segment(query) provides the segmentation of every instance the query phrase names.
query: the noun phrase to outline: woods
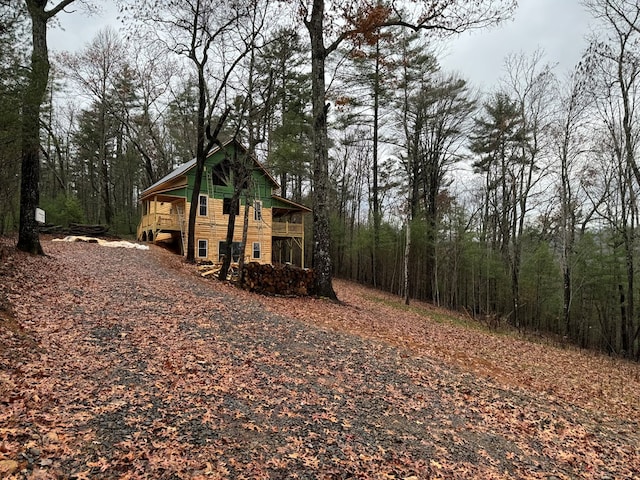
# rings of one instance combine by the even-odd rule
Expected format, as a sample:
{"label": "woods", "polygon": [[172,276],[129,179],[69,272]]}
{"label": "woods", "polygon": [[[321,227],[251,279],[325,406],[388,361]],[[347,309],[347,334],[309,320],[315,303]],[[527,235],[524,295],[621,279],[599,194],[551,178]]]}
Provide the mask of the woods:
{"label": "woods", "polygon": [[[280,196],[313,208],[313,226],[307,247],[319,295],[335,299],[332,277],[349,278],[396,294],[464,312],[474,319],[552,335],[580,346],[640,360],[640,309],[638,305],[638,239],[640,171],[638,160],[638,85],[640,70],[640,8],[627,0],[584,0],[595,26],[579,63],[565,76],[542,51],[526,55],[515,52],[504,59],[504,74],[499,84],[480,91],[473,81],[441,67],[439,47],[442,38],[473,29],[494,27],[514,12],[514,2],[430,0],[415,8],[368,2],[232,2],[223,10],[203,0],[121,3],[122,25],[102,30],[75,51],[49,53],[45,36],[51,20],[73,2],[65,0],[55,6],[32,0],[0,3],[0,233],[19,232],[18,247],[36,253],[41,252],[33,212],[37,206],[46,210],[48,222],[66,227],[75,223],[102,224],[120,236],[134,235],[141,214],[138,194],[183,162],[196,158],[201,167],[210,148],[234,137],[245,144],[281,183]],[[195,218],[202,170],[194,188],[190,221]],[[188,258],[193,259],[194,239],[189,237]],[[244,195],[241,180],[236,195]]]}

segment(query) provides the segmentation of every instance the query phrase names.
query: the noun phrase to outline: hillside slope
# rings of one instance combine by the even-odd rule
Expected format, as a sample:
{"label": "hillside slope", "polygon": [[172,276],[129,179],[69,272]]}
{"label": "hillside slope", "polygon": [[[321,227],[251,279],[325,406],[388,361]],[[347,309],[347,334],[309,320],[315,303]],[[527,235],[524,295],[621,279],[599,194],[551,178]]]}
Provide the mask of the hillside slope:
{"label": "hillside slope", "polygon": [[617,417],[623,419],[640,419],[640,364],[577,348],[567,344],[559,344],[543,337],[521,335],[507,329],[495,331],[472,319],[422,302],[412,302],[410,306],[405,306],[399,297],[349,282],[337,280],[334,285],[344,306],[337,306],[321,300],[297,299],[273,299],[262,303],[272,311],[289,315],[312,324],[384,341],[410,351],[412,355],[423,356],[443,361],[464,371],[488,378],[506,387],[522,388],[532,392],[545,394],[550,400],[560,400],[592,411],[604,417]]}
{"label": "hillside slope", "polygon": [[0,293],[7,296],[18,326],[0,330],[0,476],[10,478],[602,478],[640,478],[640,435],[638,431],[638,366],[568,349],[562,349],[487,332],[425,305],[404,309],[394,297],[337,281],[336,291],[346,305],[335,305],[322,300],[259,297],[197,276],[194,269],[160,248],[147,251],[102,248],[94,244],[44,243],[49,258],[35,258],[10,250],[0,267]]}

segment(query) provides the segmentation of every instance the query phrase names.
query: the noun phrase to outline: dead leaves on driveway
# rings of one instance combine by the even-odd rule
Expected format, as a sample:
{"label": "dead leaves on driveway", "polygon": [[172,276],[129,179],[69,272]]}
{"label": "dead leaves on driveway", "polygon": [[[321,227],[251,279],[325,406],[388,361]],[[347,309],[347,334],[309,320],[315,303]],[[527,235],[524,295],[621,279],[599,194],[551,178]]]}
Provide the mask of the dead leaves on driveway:
{"label": "dead leaves on driveway", "polygon": [[[446,345],[446,335],[457,335],[461,346],[470,341],[450,325],[426,320],[422,313],[400,312],[378,300],[361,303],[362,293],[340,282],[336,287],[348,306],[335,306],[319,300],[261,298],[198,278],[193,269],[161,250],[142,251],[102,249],[94,244],[46,244],[50,258],[37,258],[15,253],[0,271],[2,286],[18,321],[39,346],[17,341],[0,354],[0,475],[9,478],[602,478],[632,478],[640,476],[637,426],[622,407],[611,418],[561,395],[539,393],[534,381],[529,389],[516,377],[488,379],[476,350],[467,345],[468,367],[456,362],[460,355]],[[504,348],[502,370],[513,370],[515,349]],[[442,328],[440,347],[423,337]],[[489,371],[499,365],[488,355]],[[0,328],[3,341],[11,335]]]}

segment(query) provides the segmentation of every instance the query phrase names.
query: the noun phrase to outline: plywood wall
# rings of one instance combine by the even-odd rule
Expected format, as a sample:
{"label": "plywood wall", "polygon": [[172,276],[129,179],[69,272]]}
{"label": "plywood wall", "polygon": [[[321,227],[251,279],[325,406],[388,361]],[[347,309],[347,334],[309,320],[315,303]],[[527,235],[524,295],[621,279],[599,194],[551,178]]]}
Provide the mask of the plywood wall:
{"label": "plywood wall", "polygon": [[[196,231],[195,238],[197,247],[199,240],[208,240],[208,254],[207,259],[216,262],[219,257],[219,242],[226,240],[227,228],[229,215],[223,214],[223,200],[209,198],[208,213],[207,217],[196,215]],[[247,243],[245,250],[245,260],[263,263],[271,263],[272,255],[272,239],[271,235],[272,213],[270,208],[262,207],[262,222],[254,221],[254,207],[250,204],[249,211],[249,225]],[[242,231],[245,205],[241,205],[239,213],[236,217],[234,233],[234,242],[240,242],[242,238]],[[258,260],[252,257],[253,242],[259,242],[261,246],[261,256]],[[190,202],[186,203],[186,213],[190,209]]]}

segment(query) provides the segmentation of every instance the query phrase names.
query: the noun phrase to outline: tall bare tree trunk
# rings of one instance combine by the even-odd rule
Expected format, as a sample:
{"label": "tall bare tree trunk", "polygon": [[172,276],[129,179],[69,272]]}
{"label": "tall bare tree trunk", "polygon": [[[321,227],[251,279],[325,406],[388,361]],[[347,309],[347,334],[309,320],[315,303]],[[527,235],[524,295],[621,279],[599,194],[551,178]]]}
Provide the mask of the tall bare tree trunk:
{"label": "tall bare tree trunk", "polygon": [[26,2],[32,22],[32,39],[33,43],[31,59],[31,70],[23,102],[21,168],[20,215],[19,234],[17,248],[21,250],[35,254],[44,255],[39,239],[39,229],[35,217],[35,210],[39,206],[40,148],[40,109],[46,90],[50,66],[48,57],[47,34],[47,23],[49,16],[44,12],[47,0],[32,0]]}
{"label": "tall bare tree trunk", "polygon": [[332,265],[330,253],[330,239],[328,193],[329,187],[327,113],[330,105],[325,103],[325,64],[327,53],[324,44],[324,28],[323,24],[324,14],[324,0],[314,0],[310,19],[304,21],[310,35],[311,47],[312,69],[313,141],[313,193],[312,197],[313,209],[313,267],[315,275],[315,282],[316,294],[332,299],[337,300],[332,284]]}
{"label": "tall bare tree trunk", "polygon": [[32,21],[32,41],[31,70],[23,102],[21,169],[20,216],[19,234],[17,248],[35,254],[44,255],[40,242],[38,225],[35,219],[35,210],[39,205],[40,149],[40,109],[47,87],[50,66],[48,57],[47,34],[47,21],[56,15],[75,0],[62,0],[49,11],[44,11],[49,0],[26,0],[27,8]]}
{"label": "tall bare tree trunk", "polygon": [[373,173],[372,183],[373,223],[373,236],[372,261],[372,278],[374,287],[378,286],[380,282],[380,268],[379,249],[381,218],[379,196],[378,146],[379,126],[380,80],[380,40],[378,35],[376,42],[375,66],[374,81],[374,104],[373,127],[373,163],[372,167]]}
{"label": "tall bare tree trunk", "polygon": [[[245,208],[243,218],[242,238],[241,243],[241,255],[240,255],[238,268],[239,276],[238,280],[239,284],[242,284],[244,270],[246,251],[248,236],[249,221],[250,201],[249,193],[245,193]],[[251,251],[253,255],[253,248]]]}
{"label": "tall bare tree trunk", "polygon": [[405,305],[409,305],[410,301],[409,280],[409,264],[411,241],[411,232],[410,227],[411,219],[409,215],[407,217],[405,246],[404,259],[404,301]]}
{"label": "tall bare tree trunk", "polygon": [[197,210],[203,175],[204,167],[208,152],[213,145],[212,141],[206,142],[206,126],[208,125],[205,112],[207,104],[206,95],[206,82],[204,76],[204,66],[207,60],[207,55],[205,54],[203,60],[196,60],[195,53],[190,57],[196,66],[198,74],[198,93],[197,122],[196,126],[197,130],[196,159],[195,179],[191,199],[188,221],[188,228],[187,251],[186,261],[191,263],[195,262],[195,233]]}
{"label": "tall bare tree trunk", "polygon": [[[218,278],[224,281],[227,277],[232,262],[233,250],[233,238],[235,230],[235,223],[238,212],[235,206],[239,205],[241,190],[237,188],[234,188],[234,192],[231,198],[231,204],[228,219],[225,246],[225,253]],[[242,250],[239,255],[244,255]],[[237,159],[233,160],[237,162]]]}

